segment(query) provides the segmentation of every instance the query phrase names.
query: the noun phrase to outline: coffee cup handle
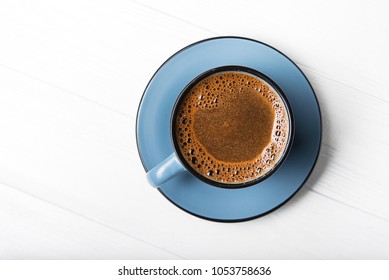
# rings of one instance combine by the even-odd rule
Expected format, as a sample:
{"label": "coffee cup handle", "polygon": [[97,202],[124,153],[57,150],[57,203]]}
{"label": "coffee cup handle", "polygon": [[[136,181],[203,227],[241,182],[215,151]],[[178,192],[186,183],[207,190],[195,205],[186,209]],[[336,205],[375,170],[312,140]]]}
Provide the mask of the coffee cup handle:
{"label": "coffee cup handle", "polygon": [[167,158],[149,171],[148,171],[146,176],[148,181],[154,188],[158,188],[164,183],[180,173],[186,170],[180,161],[175,153],[173,153]]}

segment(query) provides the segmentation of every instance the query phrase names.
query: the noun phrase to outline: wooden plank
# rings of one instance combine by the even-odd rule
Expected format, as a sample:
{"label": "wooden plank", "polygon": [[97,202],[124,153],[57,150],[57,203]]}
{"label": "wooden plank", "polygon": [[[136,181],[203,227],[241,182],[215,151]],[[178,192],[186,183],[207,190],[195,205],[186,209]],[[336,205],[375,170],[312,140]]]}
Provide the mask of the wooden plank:
{"label": "wooden plank", "polygon": [[105,259],[109,258],[132,259],[141,259],[154,258],[163,259],[180,258],[178,256],[143,240],[137,239],[126,233],[118,231],[74,213],[53,205],[49,202],[44,201],[0,183],[0,217],[1,221],[0,230],[0,259]]}
{"label": "wooden plank", "polygon": [[97,103],[101,105],[134,117],[141,94],[155,70],[174,52],[195,40],[208,36],[201,30],[188,24],[184,25],[178,20],[167,17],[130,1],[95,2],[86,0],[78,1],[72,0],[66,3],[61,3],[48,1],[26,2],[22,5],[12,1],[0,9],[0,33],[3,38],[8,38],[0,44],[0,64],[64,90],[68,93]]}

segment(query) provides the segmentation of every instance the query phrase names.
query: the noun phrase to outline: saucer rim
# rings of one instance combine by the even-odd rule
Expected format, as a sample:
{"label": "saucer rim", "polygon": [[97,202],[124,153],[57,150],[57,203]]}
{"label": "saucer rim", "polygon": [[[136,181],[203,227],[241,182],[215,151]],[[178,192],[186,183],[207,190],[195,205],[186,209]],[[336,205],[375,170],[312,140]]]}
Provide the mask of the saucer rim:
{"label": "saucer rim", "polygon": [[[317,105],[319,116],[319,143],[318,148],[314,162],[309,172],[304,180],[294,193],[281,203],[269,210],[260,214],[244,218],[236,219],[217,219],[204,216],[194,213],[180,206],[173,201],[163,192],[158,187],[158,190],[167,200],[180,209],[187,213],[202,219],[214,222],[227,223],[235,223],[248,221],[256,219],[269,214],[283,206],[293,198],[301,189],[305,184],[311,175],[317,163],[321,150],[322,142],[323,124],[321,110],[316,94],[310,82],[302,70],[297,65],[297,64],[286,55],[277,49],[261,41],[250,38],[238,36],[216,36],[197,41],[188,45],[174,53],[163,62],[154,73],[148,82],[144,90],[137,109],[135,128],[135,135],[138,154],[144,169],[147,173],[148,170],[144,162],[140,152],[138,137],[138,119],[141,106],[147,90],[151,82],[162,67],[175,56],[184,51],[198,44],[213,40],[224,39],[237,39],[250,41],[261,44],[272,49],[282,55],[294,65],[303,76],[307,82],[312,92]],[[280,172],[277,169],[273,174]],[[259,181],[256,185],[261,184]]]}

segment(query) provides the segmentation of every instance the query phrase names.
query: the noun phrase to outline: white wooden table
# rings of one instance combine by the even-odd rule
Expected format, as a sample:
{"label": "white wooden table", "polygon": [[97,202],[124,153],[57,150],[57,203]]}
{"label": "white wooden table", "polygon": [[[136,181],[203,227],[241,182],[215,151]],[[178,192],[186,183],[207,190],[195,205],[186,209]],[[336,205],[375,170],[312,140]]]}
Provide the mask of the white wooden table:
{"label": "white wooden table", "polygon": [[[366,259],[389,258],[389,78],[389,34],[388,5],[383,1],[198,1],[135,1],[125,0],[11,1],[1,0],[0,5],[0,259],[242,259],[322,259]],[[174,52],[195,41],[221,35],[233,35],[249,37],[265,42],[282,51],[297,63],[311,81],[320,103],[324,124],[322,150],[315,170],[303,189],[285,206],[266,216],[249,222],[229,224],[211,222],[197,218],[178,209],[147,184],[144,171],[137,153],[135,134],[136,111],[145,86],[157,68]]]}

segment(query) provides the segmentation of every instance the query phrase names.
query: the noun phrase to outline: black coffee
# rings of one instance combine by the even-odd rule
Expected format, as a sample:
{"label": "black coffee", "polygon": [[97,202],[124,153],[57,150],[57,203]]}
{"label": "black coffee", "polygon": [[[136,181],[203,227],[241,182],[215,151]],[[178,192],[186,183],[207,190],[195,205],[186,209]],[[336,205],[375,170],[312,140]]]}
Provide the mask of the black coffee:
{"label": "black coffee", "polygon": [[176,135],[180,150],[184,158],[192,168],[203,176],[213,181],[234,185],[248,182],[263,176],[274,168],[285,152],[289,135],[289,116],[283,100],[279,95],[267,82],[249,73],[237,71],[224,71],[207,77],[196,84],[183,98],[178,106],[178,111],[175,123]]}

